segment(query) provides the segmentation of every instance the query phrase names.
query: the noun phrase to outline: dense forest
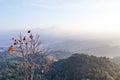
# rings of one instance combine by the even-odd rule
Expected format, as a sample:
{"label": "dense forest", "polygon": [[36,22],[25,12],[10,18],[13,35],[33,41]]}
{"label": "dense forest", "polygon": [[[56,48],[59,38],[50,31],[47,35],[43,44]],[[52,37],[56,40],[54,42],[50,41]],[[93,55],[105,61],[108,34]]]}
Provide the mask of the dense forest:
{"label": "dense forest", "polygon": [[[35,73],[34,80],[40,80],[40,77],[41,73],[43,77],[43,80],[120,80],[120,66],[118,64],[111,62],[109,58],[104,57],[88,56],[90,55],[80,54],[73,54],[72,56],[66,59],[62,59],[52,63],[50,69],[47,73],[43,74],[42,74],[40,68],[36,68]],[[17,61],[15,57],[15,60],[8,60],[0,61],[0,80],[22,80],[23,78],[23,71],[21,67],[22,62],[18,59]],[[38,64],[39,66],[39,63]]]}
{"label": "dense forest", "polygon": [[67,59],[61,60],[52,64],[52,68],[47,74],[47,79],[50,80],[120,80],[120,66],[116,64],[111,62],[108,58],[102,57],[91,56],[82,54],[75,54],[73,55]]}

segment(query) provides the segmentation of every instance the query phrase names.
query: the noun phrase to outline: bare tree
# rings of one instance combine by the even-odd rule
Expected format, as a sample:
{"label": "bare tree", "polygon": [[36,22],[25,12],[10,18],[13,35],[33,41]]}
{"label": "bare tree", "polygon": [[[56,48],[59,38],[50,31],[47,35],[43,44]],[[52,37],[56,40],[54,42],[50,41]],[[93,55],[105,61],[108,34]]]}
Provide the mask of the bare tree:
{"label": "bare tree", "polygon": [[[47,51],[44,47],[43,49],[40,39],[40,37],[37,33],[34,37],[30,30],[29,29],[28,34],[27,38],[26,36],[22,36],[20,32],[20,34],[18,38],[19,39],[12,38],[13,44],[14,45],[12,45],[8,48],[8,52],[10,53],[14,53],[12,52],[20,54],[19,56],[22,57],[23,61],[23,65],[22,67],[24,70],[24,79],[22,80],[33,80],[34,76],[34,73],[36,66],[37,65],[39,65],[40,68],[42,66],[41,72],[45,72],[49,70],[49,68],[46,61],[42,60],[47,56],[46,51]],[[40,57],[39,60],[42,61],[38,64],[37,63],[37,61],[36,61],[38,57]]]}

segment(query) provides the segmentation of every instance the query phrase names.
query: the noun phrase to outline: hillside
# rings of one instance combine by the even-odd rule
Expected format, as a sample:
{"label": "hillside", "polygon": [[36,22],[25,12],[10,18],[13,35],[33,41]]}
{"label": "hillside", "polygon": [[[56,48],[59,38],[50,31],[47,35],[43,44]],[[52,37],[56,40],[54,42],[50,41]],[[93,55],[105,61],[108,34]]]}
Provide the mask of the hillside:
{"label": "hillside", "polygon": [[[73,54],[72,56],[67,58],[68,59],[62,59],[51,64],[51,66],[50,71],[45,74],[45,80],[120,80],[120,65],[114,63],[110,61],[110,59],[105,57],[101,57],[91,56],[84,54]],[[7,59],[6,61],[0,61],[0,80],[21,80],[23,77],[21,65],[21,62],[15,58],[11,59]],[[39,80],[39,75],[41,74],[41,70],[38,68],[36,68],[35,73],[35,80]]]}
{"label": "hillside", "polygon": [[50,80],[120,80],[120,66],[119,66],[116,64],[111,62],[108,58],[102,57],[91,56],[82,54],[75,54],[73,55],[67,59],[61,60],[57,62],[53,63],[52,68],[48,73],[47,75],[47,79]]}
{"label": "hillside", "polygon": [[21,62],[17,61],[0,61],[0,80],[22,80],[23,79],[23,75],[21,66]]}

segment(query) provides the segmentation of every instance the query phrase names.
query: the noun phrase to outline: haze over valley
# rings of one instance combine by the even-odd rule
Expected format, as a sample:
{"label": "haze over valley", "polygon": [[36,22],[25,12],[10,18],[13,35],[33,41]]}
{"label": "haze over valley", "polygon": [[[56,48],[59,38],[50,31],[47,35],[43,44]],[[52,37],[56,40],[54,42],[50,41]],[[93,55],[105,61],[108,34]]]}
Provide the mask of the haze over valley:
{"label": "haze over valley", "polygon": [[[117,35],[113,33],[115,35],[111,35],[111,34],[106,32],[105,34],[103,31],[104,35],[101,33],[102,34],[95,33],[97,34],[93,34],[92,32],[84,34],[82,30],[78,29],[77,31],[79,32],[75,33],[71,33],[76,31],[76,29],[71,30],[68,32],[67,30],[63,29],[59,30],[61,29],[54,27],[50,27],[52,28],[42,28],[44,29],[37,28],[32,29],[33,33],[37,33],[40,34],[41,41],[43,45],[53,51],[60,51],[60,50],[69,52],[74,53],[83,53],[99,56],[104,56],[111,57],[120,56],[119,51],[120,53],[120,43],[119,34],[118,37],[116,37]],[[20,32],[24,34],[26,30],[20,30],[16,31],[12,30],[14,31],[4,32],[0,36],[5,36],[1,39],[1,44],[0,42],[1,47],[7,47],[12,43],[11,38],[11,37],[18,36]]]}

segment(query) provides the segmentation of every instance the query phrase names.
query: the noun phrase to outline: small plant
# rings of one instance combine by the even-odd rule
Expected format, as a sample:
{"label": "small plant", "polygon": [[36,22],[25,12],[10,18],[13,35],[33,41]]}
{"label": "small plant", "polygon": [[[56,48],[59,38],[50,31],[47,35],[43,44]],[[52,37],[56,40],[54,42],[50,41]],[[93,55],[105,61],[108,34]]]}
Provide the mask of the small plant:
{"label": "small plant", "polygon": [[[41,67],[41,72],[43,73],[48,71],[49,69],[48,63],[44,60],[47,55],[46,56],[46,52],[47,50],[43,48],[40,40],[40,37],[37,33],[36,36],[33,36],[32,32],[30,31],[32,30],[28,30],[27,34],[28,32],[28,34],[29,35],[25,36],[26,35],[22,36],[21,33],[20,34],[18,38],[19,39],[17,39],[13,37],[12,39],[13,45],[10,45],[8,48],[8,52],[10,53],[19,54],[20,57],[22,57],[23,64],[22,67],[24,71],[23,71],[24,73],[24,77],[23,77],[24,79],[22,80],[33,80],[34,76],[34,72],[36,67],[39,65],[40,69]],[[39,58],[40,63],[38,65],[37,62],[38,56]]]}

